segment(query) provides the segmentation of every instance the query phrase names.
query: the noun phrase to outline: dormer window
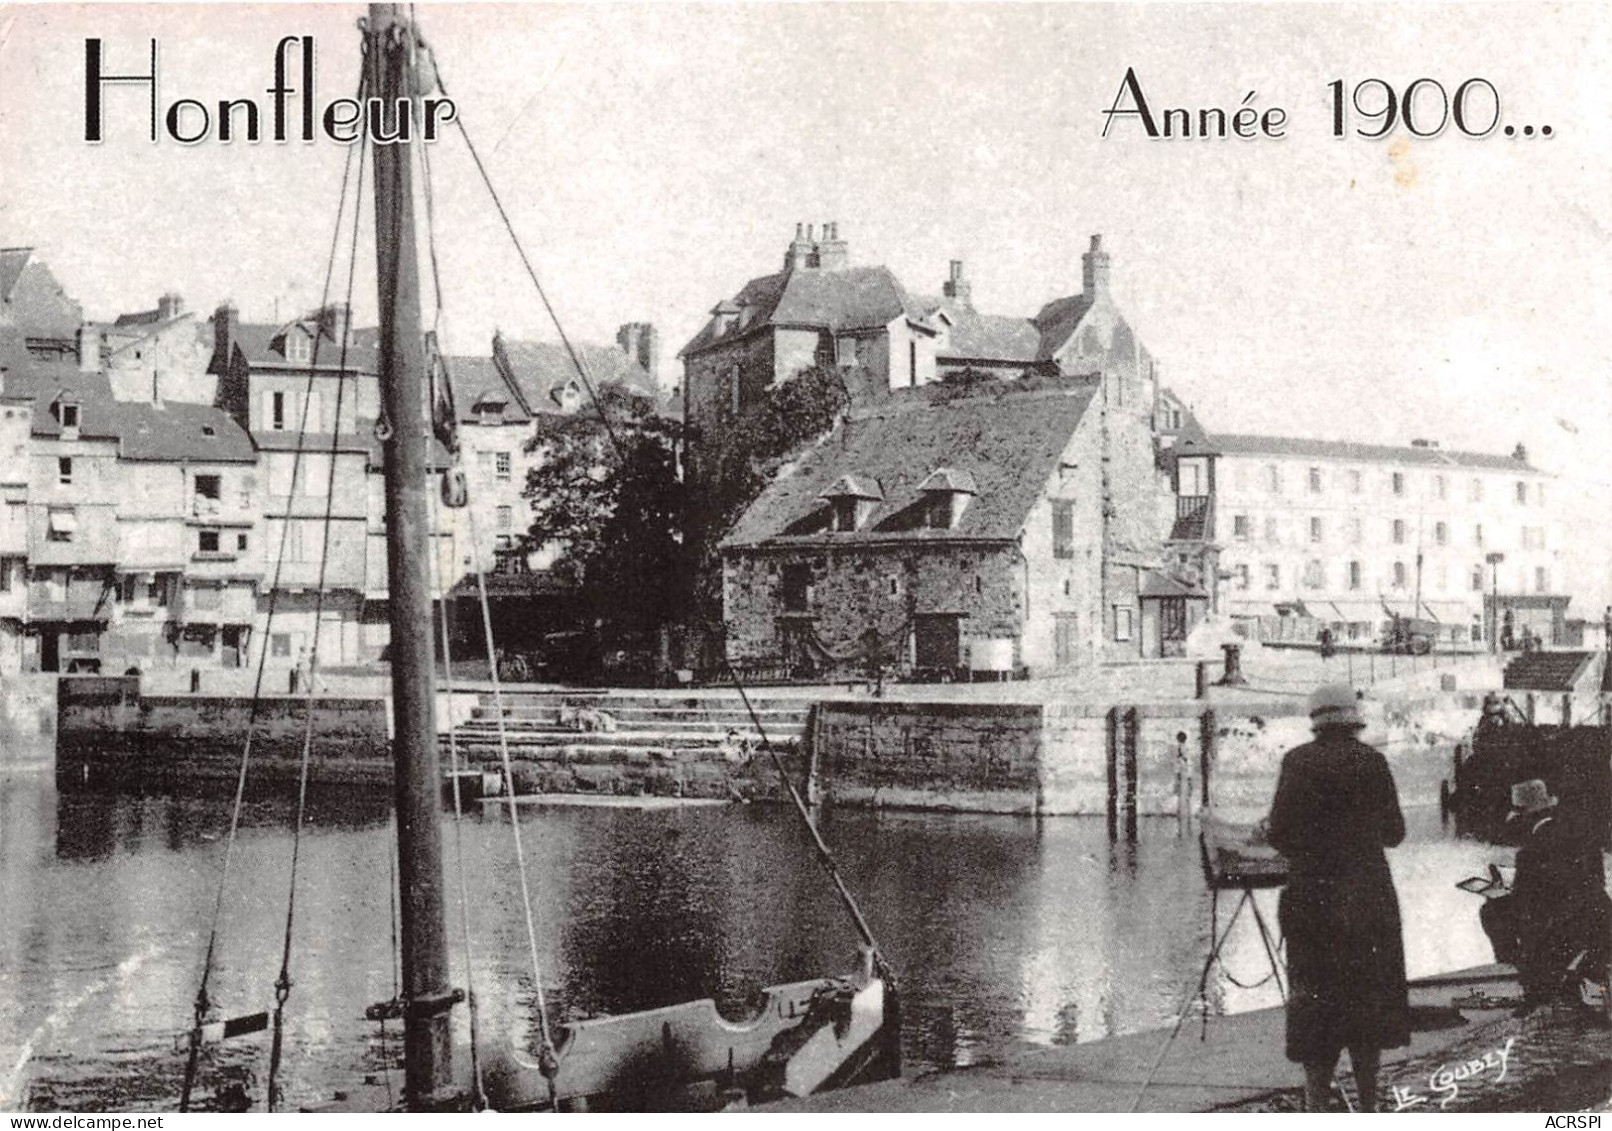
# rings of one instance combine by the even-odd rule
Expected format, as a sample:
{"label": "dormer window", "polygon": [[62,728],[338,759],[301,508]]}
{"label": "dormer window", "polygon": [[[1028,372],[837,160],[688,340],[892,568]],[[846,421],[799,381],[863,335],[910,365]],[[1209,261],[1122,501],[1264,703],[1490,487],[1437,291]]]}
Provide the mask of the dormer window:
{"label": "dormer window", "polygon": [[309,360],[309,341],[306,335],[299,330],[292,330],[287,332],[284,345],[284,350],[287,361],[302,363]]}
{"label": "dormer window", "polygon": [[80,406],[76,403],[63,401],[60,405],[60,422],[64,432],[77,432],[80,425]]}
{"label": "dormer window", "polygon": [[821,498],[831,509],[831,530],[838,532],[852,532],[865,526],[873,511],[883,499],[883,492],[877,482],[863,476],[849,474],[840,477]]}
{"label": "dormer window", "polygon": [[923,526],[932,529],[949,530],[955,528],[969,502],[978,492],[976,480],[969,471],[943,467],[932,472],[919,486],[918,490],[923,500]]}
{"label": "dormer window", "polygon": [[575,381],[556,388],[552,393],[552,397],[561,408],[567,411],[574,411],[580,402],[581,392]]}

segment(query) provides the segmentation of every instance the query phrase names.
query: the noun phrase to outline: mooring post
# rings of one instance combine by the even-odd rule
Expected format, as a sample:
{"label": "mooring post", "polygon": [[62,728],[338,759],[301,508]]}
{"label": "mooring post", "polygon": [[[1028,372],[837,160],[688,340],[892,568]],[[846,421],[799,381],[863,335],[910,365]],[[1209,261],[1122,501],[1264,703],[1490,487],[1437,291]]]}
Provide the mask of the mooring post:
{"label": "mooring post", "polygon": [[1202,700],[1207,697],[1208,682],[1208,663],[1204,661],[1198,661],[1195,667],[1195,699]]}
{"label": "mooring post", "polygon": [[1106,715],[1106,721],[1107,829],[1110,842],[1118,838],[1118,776],[1119,726],[1120,710],[1117,706],[1109,709]]}
{"label": "mooring post", "polygon": [[1207,709],[1200,715],[1200,775],[1201,803],[1206,809],[1210,804],[1210,776],[1215,758],[1217,737],[1215,712],[1211,709]]}
{"label": "mooring post", "polygon": [[1564,729],[1571,727],[1572,709],[1572,697],[1570,692],[1562,694],[1561,705],[1561,725]]}
{"label": "mooring post", "polygon": [[1525,699],[1525,706],[1527,723],[1531,726],[1535,724],[1536,714],[1536,697],[1534,692],[1527,692]]}
{"label": "mooring post", "polygon": [[1123,732],[1123,743],[1125,786],[1124,811],[1126,840],[1133,843],[1137,839],[1138,795],[1138,753],[1140,722],[1140,711],[1133,705],[1125,714]]}
{"label": "mooring post", "polygon": [[1190,826],[1191,816],[1192,773],[1186,750],[1187,732],[1178,730],[1176,737],[1177,744],[1176,763],[1176,811],[1179,836],[1185,836]]}
{"label": "mooring post", "polygon": [[813,703],[808,713],[808,765],[804,792],[807,805],[815,809],[821,802],[819,725],[820,721],[820,704]]}

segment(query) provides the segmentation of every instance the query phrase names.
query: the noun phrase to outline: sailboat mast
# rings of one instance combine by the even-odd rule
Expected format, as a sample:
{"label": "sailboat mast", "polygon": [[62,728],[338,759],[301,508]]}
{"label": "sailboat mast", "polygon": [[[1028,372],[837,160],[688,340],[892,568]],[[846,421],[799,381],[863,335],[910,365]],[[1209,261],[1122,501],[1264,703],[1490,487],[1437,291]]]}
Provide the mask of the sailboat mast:
{"label": "sailboat mast", "polygon": [[[448,1013],[455,999],[449,991],[439,801],[440,780],[435,719],[431,597],[428,585],[428,466],[423,416],[425,372],[414,223],[409,143],[373,145],[380,344],[379,371],[382,410],[391,432],[383,440],[387,539],[395,802],[398,842],[405,1053],[405,1095],[410,1109],[427,1110],[445,1100],[453,1083]],[[399,112],[412,113],[414,89],[410,41],[413,31],[395,4],[370,4],[367,31],[368,94],[383,106],[382,136],[398,137]]]}

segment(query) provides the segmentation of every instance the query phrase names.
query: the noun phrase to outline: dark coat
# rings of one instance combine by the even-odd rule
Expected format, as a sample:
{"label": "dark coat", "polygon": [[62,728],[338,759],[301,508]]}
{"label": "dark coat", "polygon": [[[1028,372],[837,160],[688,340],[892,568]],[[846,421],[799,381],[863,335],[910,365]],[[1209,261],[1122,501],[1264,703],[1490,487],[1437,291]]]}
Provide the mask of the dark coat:
{"label": "dark coat", "polygon": [[1607,897],[1605,867],[1599,845],[1593,838],[1577,833],[1559,817],[1550,816],[1534,821],[1515,858],[1516,872],[1511,894],[1485,904],[1481,920],[1494,945],[1497,959],[1516,965],[1526,996],[1537,1001],[1577,982],[1567,969],[1580,952],[1586,955],[1576,972],[1598,981],[1604,977],[1612,948],[1612,902]]}
{"label": "dark coat", "polygon": [[1286,1052],[1289,1059],[1304,1064],[1331,1062],[1343,1048],[1380,1049],[1409,1043],[1409,1010],[1399,906],[1384,851],[1404,840],[1405,828],[1392,775],[1382,754],[1345,730],[1329,729],[1284,756],[1269,822],[1268,842],[1289,860],[1289,880],[1280,900],[1279,916],[1286,943],[1289,983]]}

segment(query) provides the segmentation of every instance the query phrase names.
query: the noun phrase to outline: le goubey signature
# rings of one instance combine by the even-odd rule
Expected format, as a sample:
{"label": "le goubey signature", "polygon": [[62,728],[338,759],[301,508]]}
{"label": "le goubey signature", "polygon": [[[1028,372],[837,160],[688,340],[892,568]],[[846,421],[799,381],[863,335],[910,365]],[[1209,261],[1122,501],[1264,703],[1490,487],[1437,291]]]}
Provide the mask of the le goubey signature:
{"label": "le goubey signature", "polygon": [[[1473,1058],[1455,1066],[1442,1065],[1429,1075],[1428,1086],[1442,1097],[1439,1103],[1441,1109],[1446,1107],[1460,1094],[1460,1083],[1481,1076],[1491,1069],[1498,1069],[1491,1082],[1498,1083],[1506,1077],[1509,1060],[1516,1037],[1507,1037],[1503,1048],[1486,1052],[1482,1058]],[[1397,1111],[1429,1102],[1427,1096],[1412,1091],[1409,1087],[1396,1085],[1391,1088]]]}

